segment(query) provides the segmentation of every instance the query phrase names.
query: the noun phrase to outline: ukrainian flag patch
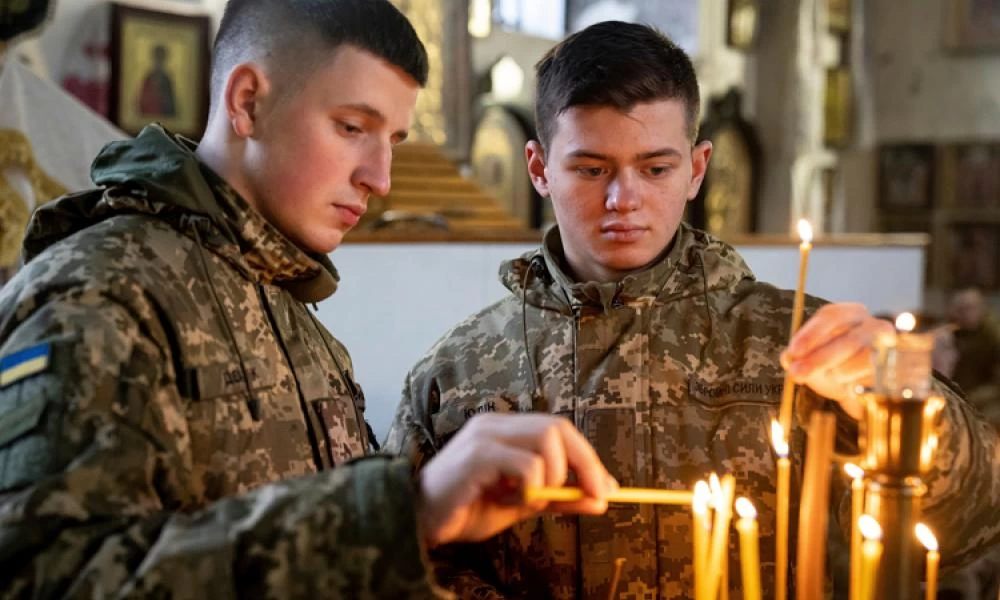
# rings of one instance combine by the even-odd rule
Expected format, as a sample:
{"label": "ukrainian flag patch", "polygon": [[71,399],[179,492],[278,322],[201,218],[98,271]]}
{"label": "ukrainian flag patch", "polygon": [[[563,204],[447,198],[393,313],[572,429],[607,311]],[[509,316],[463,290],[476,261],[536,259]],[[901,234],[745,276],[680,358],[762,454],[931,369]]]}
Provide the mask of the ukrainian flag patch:
{"label": "ukrainian flag patch", "polygon": [[0,387],[4,387],[28,377],[46,371],[50,365],[51,349],[50,343],[46,342],[24,349],[9,355],[0,358]]}

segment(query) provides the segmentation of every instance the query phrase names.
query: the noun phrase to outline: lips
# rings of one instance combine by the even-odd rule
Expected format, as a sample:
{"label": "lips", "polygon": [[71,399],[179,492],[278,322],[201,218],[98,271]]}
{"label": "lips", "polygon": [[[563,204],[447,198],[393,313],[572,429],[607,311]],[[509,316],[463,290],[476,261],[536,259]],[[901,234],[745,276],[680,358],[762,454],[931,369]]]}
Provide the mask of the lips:
{"label": "lips", "polygon": [[648,228],[636,225],[625,223],[610,223],[601,227],[601,233],[604,238],[612,241],[625,242],[629,242],[638,240],[647,232]]}
{"label": "lips", "polygon": [[347,225],[352,227],[358,223],[365,212],[365,208],[360,206],[352,205],[344,205],[336,204],[335,207],[340,217]]}

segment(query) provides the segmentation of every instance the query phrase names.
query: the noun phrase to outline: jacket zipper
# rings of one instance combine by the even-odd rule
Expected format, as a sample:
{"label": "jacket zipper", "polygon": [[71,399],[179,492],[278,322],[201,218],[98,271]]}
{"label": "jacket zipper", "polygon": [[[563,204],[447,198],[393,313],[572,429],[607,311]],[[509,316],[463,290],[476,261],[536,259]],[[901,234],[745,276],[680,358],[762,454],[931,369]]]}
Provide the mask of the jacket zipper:
{"label": "jacket zipper", "polygon": [[309,413],[309,408],[306,404],[304,396],[289,353],[283,339],[275,318],[271,309],[270,304],[263,286],[258,285],[258,292],[263,310],[267,317],[274,336],[283,354],[296,387],[297,394],[304,419],[314,460],[318,471],[324,471],[324,465],[321,452]]}

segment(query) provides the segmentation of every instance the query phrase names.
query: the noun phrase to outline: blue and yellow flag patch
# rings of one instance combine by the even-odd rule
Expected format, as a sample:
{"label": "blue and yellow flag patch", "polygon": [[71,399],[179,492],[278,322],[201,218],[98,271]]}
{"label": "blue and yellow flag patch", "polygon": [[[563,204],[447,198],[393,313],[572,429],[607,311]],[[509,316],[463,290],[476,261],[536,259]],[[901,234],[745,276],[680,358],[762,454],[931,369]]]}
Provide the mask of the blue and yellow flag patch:
{"label": "blue and yellow flag patch", "polygon": [[51,349],[50,343],[46,342],[29,347],[4,357],[0,359],[0,387],[4,387],[30,376],[43,372],[48,369],[50,363]]}

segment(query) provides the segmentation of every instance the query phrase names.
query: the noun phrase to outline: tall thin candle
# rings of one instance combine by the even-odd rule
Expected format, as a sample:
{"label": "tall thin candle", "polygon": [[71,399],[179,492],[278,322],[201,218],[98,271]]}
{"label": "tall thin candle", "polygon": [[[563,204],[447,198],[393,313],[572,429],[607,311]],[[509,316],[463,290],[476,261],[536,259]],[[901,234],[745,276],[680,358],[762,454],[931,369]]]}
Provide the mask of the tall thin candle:
{"label": "tall thin candle", "polygon": [[790,460],[788,456],[789,450],[782,426],[776,421],[772,421],[772,440],[777,458],[777,475],[778,479],[777,490],[776,537],[775,572],[776,600],[786,600],[787,596],[789,500],[790,488]]}
{"label": "tall thin candle", "polygon": [[882,528],[876,520],[869,515],[861,515],[857,525],[863,537],[862,550],[861,591],[861,600],[874,600],[877,580],[878,567],[883,550],[881,541],[882,535]]}
{"label": "tall thin candle", "polygon": [[696,600],[706,600],[706,585],[708,574],[707,569],[708,549],[708,541],[711,530],[711,524],[708,507],[711,494],[708,484],[703,480],[697,482],[694,488],[694,497],[692,502],[693,524],[693,545],[694,583]]}
{"label": "tall thin candle", "polygon": [[[812,246],[813,231],[808,221],[803,219],[798,222],[798,229],[801,240],[798,282],[794,297],[790,335],[794,336],[801,324],[803,318],[804,306],[805,285],[809,256]],[[780,422],[785,432],[791,432],[792,404],[794,397],[794,384],[790,375],[786,374],[783,390],[779,416]]]}
{"label": "tall thin candle", "polygon": [[850,553],[850,600],[859,600],[860,594],[861,544],[861,536],[858,524],[858,520],[863,512],[864,492],[864,471],[859,466],[852,463],[846,463],[843,470],[852,480],[852,501]]}
{"label": "tall thin candle", "polygon": [[748,499],[741,497],[735,501],[735,507],[739,517],[736,528],[740,536],[740,558],[743,589],[743,599],[748,600],[761,600],[759,548],[759,535],[755,509],[753,505]]}
{"label": "tall thin candle", "polygon": [[937,539],[927,526],[922,523],[918,523],[915,527],[915,532],[917,537],[927,550],[926,565],[926,577],[925,600],[934,600],[937,596],[937,577],[940,558]]}

